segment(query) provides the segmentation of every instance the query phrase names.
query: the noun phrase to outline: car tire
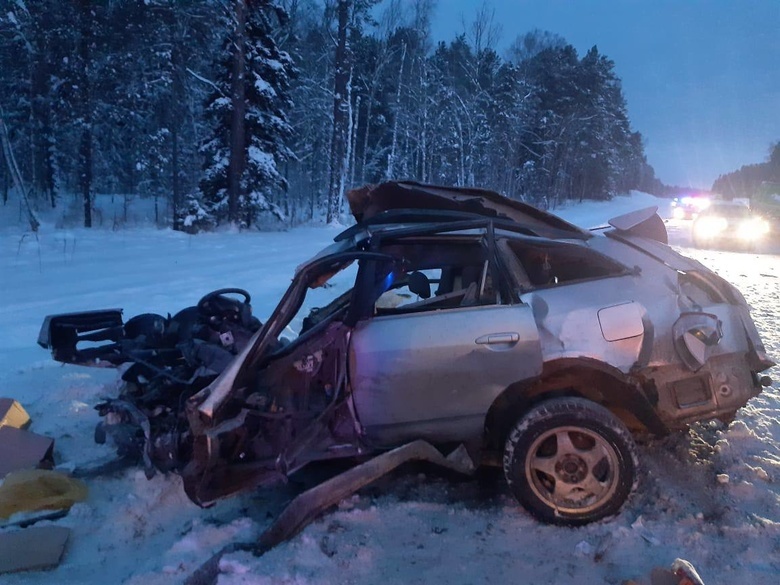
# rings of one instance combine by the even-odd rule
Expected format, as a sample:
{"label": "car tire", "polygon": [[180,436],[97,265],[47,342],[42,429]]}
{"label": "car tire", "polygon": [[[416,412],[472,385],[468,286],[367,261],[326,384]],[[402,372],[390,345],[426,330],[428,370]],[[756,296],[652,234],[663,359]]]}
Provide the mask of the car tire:
{"label": "car tire", "polygon": [[616,514],[635,487],[638,460],[634,441],[623,423],[604,407],[585,399],[574,397],[552,399],[539,404],[521,417],[510,433],[505,445],[503,464],[505,478],[514,496],[533,515],[544,522],[562,525],[582,525]]}

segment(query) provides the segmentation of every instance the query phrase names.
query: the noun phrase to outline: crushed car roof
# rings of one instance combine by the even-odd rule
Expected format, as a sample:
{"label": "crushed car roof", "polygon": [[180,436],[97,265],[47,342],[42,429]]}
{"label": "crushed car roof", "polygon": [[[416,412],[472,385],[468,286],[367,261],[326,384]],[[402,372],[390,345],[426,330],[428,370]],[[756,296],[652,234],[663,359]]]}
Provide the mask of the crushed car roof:
{"label": "crushed car roof", "polygon": [[[359,224],[387,223],[392,219],[395,224],[413,220],[410,210],[437,210],[452,213],[446,217],[442,215],[427,216],[421,213],[416,221],[451,221],[468,217],[483,217],[509,220],[525,227],[534,234],[542,237],[559,238],[565,237],[581,239],[590,237],[589,232],[554,215],[524,203],[510,199],[493,191],[475,188],[428,185],[414,182],[388,182],[377,185],[369,185],[347,192],[351,212]],[[387,213],[401,210],[407,212],[402,216]],[[383,221],[383,213],[387,219]]]}

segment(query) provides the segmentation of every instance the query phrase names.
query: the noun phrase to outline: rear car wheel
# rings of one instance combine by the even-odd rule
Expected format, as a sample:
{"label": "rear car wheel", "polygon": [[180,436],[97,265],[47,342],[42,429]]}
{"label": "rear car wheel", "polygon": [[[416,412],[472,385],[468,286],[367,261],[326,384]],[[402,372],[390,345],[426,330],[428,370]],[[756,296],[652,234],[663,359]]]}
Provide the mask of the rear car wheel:
{"label": "rear car wheel", "polygon": [[605,408],[586,399],[570,397],[549,400],[528,411],[517,423],[506,441],[503,463],[505,477],[513,494],[526,509],[542,521],[565,525],[581,525],[615,514],[626,500],[634,487],[637,465],[636,447],[630,434],[622,422]]}

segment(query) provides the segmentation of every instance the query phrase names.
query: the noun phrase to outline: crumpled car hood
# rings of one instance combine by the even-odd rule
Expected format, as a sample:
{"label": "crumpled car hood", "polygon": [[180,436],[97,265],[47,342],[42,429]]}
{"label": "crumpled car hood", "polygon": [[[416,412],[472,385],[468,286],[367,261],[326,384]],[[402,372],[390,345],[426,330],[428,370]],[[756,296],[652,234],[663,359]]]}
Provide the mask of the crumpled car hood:
{"label": "crumpled car hood", "polygon": [[547,212],[488,190],[473,188],[429,185],[413,182],[387,182],[377,185],[370,185],[349,191],[347,197],[351,212],[358,222],[364,222],[386,211],[406,209],[457,211],[491,217],[508,219],[529,227],[541,237],[561,237],[561,232],[569,232],[571,237],[580,239],[590,237],[589,232]]}

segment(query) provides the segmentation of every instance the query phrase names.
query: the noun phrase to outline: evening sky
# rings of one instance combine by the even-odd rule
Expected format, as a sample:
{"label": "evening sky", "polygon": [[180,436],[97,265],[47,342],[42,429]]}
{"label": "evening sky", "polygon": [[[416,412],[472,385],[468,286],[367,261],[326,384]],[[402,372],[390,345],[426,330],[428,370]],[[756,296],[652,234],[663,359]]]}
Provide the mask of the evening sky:
{"label": "evening sky", "polygon": [[[536,28],[559,34],[582,55],[593,46],[615,62],[615,73],[621,78],[633,128],[644,135],[647,156],[658,177],[667,184],[708,188],[717,177],[745,165],[766,161],[771,144],[780,140],[780,0],[490,0],[487,5],[501,31],[496,48],[502,56],[516,37]],[[457,33],[468,33],[476,13],[483,5],[482,0],[439,0],[431,23],[435,41],[451,41]]]}

